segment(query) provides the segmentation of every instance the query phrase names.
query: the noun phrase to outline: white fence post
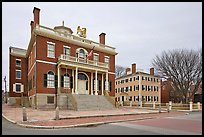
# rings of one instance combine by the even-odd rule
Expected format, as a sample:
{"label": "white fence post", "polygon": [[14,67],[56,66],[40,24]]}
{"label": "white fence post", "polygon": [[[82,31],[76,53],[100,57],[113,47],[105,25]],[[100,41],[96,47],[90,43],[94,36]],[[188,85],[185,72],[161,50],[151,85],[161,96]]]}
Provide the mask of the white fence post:
{"label": "white fence post", "polygon": [[169,111],[171,111],[172,107],[172,101],[169,101]]}
{"label": "white fence post", "polygon": [[191,100],[190,105],[190,111],[194,110],[193,109],[193,102]]}
{"label": "white fence post", "polygon": [[155,102],[153,102],[153,109],[155,109]]}
{"label": "white fence post", "polygon": [[198,108],[199,112],[200,110],[200,102],[197,102]]}
{"label": "white fence post", "polygon": [[142,108],[142,101],[140,101],[140,108]]}
{"label": "white fence post", "polygon": [[132,107],[132,101],[130,101],[130,107]]}

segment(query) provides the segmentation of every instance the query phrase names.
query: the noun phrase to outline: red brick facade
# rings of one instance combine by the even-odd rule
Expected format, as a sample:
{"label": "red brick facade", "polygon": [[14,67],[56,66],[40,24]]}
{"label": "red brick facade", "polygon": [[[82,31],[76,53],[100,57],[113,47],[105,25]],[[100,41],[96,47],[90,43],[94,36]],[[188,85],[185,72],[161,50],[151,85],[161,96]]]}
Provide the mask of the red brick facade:
{"label": "red brick facade", "polygon": [[[31,37],[26,54],[25,58],[21,58],[22,62],[22,82],[25,86],[24,94],[32,98],[31,105],[35,99],[34,104],[38,104],[37,95],[55,95],[63,93],[69,93],[76,94],[79,89],[81,85],[78,85],[78,80],[76,80],[76,71],[78,76],[86,76],[86,89],[89,92],[86,94],[95,94],[94,80],[97,72],[98,86],[98,90],[97,95],[103,95],[106,89],[111,97],[115,95],[115,55],[116,55],[115,48],[105,45],[105,33],[101,33],[99,36],[99,43],[90,41],[80,37],[72,35],[71,29],[63,26],[59,26],[55,28],[60,28],[71,31],[65,33],[58,30],[45,27],[39,25],[40,19],[40,9],[34,8],[33,12],[34,16],[34,21],[31,21]],[[12,92],[12,83],[18,82],[14,77],[15,65],[13,65],[15,62],[15,58],[10,55],[10,67],[12,71],[10,69],[10,90],[11,88],[10,96],[20,96]],[[64,88],[63,85],[64,85],[63,80],[66,73],[69,78],[69,88]],[[51,80],[52,86],[53,86],[53,81],[47,73],[54,75],[54,87],[47,87],[49,83],[48,79]],[[65,55],[64,51],[64,47],[69,47],[69,56]],[[98,65],[95,66],[94,55],[98,55]],[[94,48],[92,56],[88,60],[87,56],[91,51]],[[78,57],[83,55],[83,61],[84,62],[80,63]],[[106,65],[105,60],[109,60],[109,69],[104,65]],[[106,87],[105,81],[107,77],[109,85]],[[50,43],[54,48],[54,50],[48,47]],[[47,57],[51,52],[54,57]],[[69,37],[65,38],[61,35],[68,35]],[[69,58],[67,61],[64,57]],[[85,84],[83,81],[82,84]],[[83,42],[81,45],[81,41]],[[83,54],[81,53],[83,50]]]}

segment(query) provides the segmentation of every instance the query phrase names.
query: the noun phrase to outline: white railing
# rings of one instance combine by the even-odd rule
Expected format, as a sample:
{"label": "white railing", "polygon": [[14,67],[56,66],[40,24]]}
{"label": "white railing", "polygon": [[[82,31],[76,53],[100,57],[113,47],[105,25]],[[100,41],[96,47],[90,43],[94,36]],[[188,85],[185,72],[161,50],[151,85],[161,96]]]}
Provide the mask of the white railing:
{"label": "white railing", "polygon": [[108,69],[108,64],[107,63],[97,62],[96,62],[92,60],[79,58],[73,56],[61,54],[58,58],[58,61],[62,60],[66,61],[75,62],[83,64],[90,65],[94,66],[101,67]]}
{"label": "white railing", "polygon": [[[38,25],[36,27],[37,30],[41,30],[45,32],[61,36],[72,40],[79,41],[83,43],[90,44],[94,46],[98,46],[98,48],[101,44],[87,39],[80,37],[70,34],[63,32],[53,29],[52,29],[44,26]],[[111,50],[115,51],[115,48],[107,45],[103,45],[105,49]]]}

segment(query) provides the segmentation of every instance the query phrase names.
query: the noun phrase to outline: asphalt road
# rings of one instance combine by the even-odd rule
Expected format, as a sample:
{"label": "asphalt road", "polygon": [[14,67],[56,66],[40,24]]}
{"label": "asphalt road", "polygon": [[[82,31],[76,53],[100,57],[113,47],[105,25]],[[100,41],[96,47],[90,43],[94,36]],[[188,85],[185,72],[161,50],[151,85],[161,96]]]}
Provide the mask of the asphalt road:
{"label": "asphalt road", "polygon": [[116,123],[107,124],[101,125],[94,127],[84,127],[60,129],[37,129],[20,127],[20,126],[13,124],[2,118],[2,135],[193,135],[202,135],[202,112],[192,112],[187,115],[183,116],[172,117],[168,117],[155,119],[151,119],[136,121],[132,121]]}

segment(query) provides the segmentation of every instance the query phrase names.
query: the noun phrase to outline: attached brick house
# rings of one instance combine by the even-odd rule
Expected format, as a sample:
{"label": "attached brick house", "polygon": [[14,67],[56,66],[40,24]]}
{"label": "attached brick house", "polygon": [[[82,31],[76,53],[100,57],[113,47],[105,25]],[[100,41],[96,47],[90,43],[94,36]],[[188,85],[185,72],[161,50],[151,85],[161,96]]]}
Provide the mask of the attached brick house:
{"label": "attached brick house", "polygon": [[[115,96],[115,57],[117,54],[114,48],[105,44],[105,33],[101,33],[99,36],[99,43],[79,36],[73,35],[71,28],[65,27],[63,22],[62,26],[57,26],[53,29],[40,25],[40,9],[34,7],[33,11],[34,17],[34,21],[31,21],[31,36],[27,50],[11,47],[10,48],[10,99],[14,104],[16,99],[23,95],[29,97],[30,105],[36,108],[54,108],[61,105],[63,107],[61,102],[66,101],[66,94],[103,95],[107,92],[111,96]],[[15,74],[20,73],[21,78],[16,78]],[[20,62],[21,68],[16,64]],[[12,52],[18,52],[15,54]],[[20,87],[16,85],[21,85]]]}

